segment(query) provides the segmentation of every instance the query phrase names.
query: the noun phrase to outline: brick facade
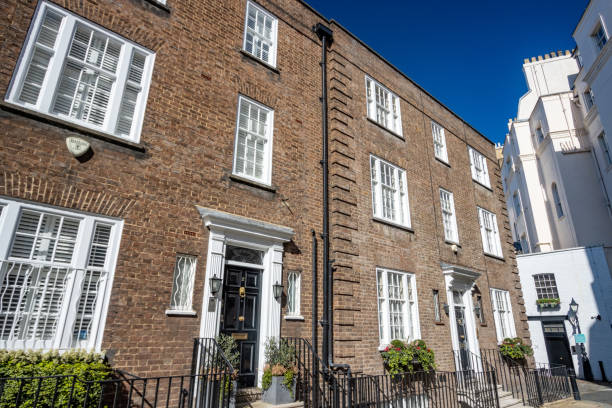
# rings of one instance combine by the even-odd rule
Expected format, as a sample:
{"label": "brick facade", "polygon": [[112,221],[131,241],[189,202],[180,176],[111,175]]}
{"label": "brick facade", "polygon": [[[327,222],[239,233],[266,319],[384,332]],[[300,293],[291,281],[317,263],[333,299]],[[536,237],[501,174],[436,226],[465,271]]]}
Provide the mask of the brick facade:
{"label": "brick facade", "polygon": [[[442,324],[433,324],[431,291],[438,288],[443,303],[446,297],[440,261],[460,265],[483,273],[476,284],[483,298],[486,325],[478,328],[481,348],[493,348],[496,342],[488,287],[511,290],[518,335],[528,340],[524,310],[493,144],[338,25],[325,19],[299,1],[288,0],[258,2],[279,19],[277,69],[271,69],[241,52],[246,0],[226,2],[200,1],[195,4],[168,0],[168,10],[146,0],[57,1],[59,5],[157,53],[139,145],[118,143],[74,126],[27,114],[5,104],[1,110],[0,195],[124,219],[124,225],[102,345],[115,366],[140,375],[165,375],[189,370],[193,338],[199,335],[209,235],[198,214],[197,205],[293,228],[295,235],[285,247],[283,278],[289,268],[302,270],[301,312],[305,321],[281,321],[282,334],[310,338],[311,321],[311,228],[319,232],[322,224],[321,167],[320,42],[310,28],[318,22],[331,26],[335,36],[329,54],[330,183],[331,257],[336,259],[335,291],[335,360],[352,364],[355,370],[380,371],[375,273],[376,265],[411,272],[416,275],[421,334],[437,353],[441,368],[451,368],[449,319],[443,314]],[[275,110],[272,189],[244,183],[231,177],[238,95],[245,95]],[[370,152],[403,167],[407,173],[412,232],[372,221],[369,163]],[[0,90],[6,93],[37,4],[33,1],[8,0],[1,7]],[[402,99],[403,140],[366,120],[364,77],[366,73],[387,86]],[[166,316],[176,253],[194,254],[198,259],[193,300],[197,317]],[[504,261],[483,255],[476,206],[482,206],[497,214],[503,241]],[[441,186],[454,192],[461,246],[456,256],[445,243],[437,189]],[[486,155],[492,182],[492,192],[471,180],[467,144]],[[450,168],[434,159],[429,119],[433,119],[446,129]],[[66,150],[65,137],[75,135],[90,141],[94,155],[88,161],[78,161]]]}

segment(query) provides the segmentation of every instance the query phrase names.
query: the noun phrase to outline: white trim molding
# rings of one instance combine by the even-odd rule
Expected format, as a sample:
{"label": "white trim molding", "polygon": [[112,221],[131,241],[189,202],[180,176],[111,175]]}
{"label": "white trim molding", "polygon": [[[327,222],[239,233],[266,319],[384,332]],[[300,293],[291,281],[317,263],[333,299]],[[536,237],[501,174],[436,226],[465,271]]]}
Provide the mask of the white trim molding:
{"label": "white trim molding", "polygon": [[213,209],[197,206],[205,226],[210,230],[206,264],[206,274],[202,306],[202,316],[200,332],[200,337],[216,337],[220,328],[220,309],[222,298],[221,290],[214,297],[210,292],[210,286],[207,281],[213,276],[224,279],[225,249],[228,244],[256,249],[264,252],[262,279],[261,305],[260,314],[267,317],[260,320],[258,348],[258,385],[260,385],[263,371],[264,359],[264,343],[270,337],[276,337],[280,336],[281,304],[273,297],[273,285],[277,282],[282,282],[283,243],[290,241],[294,234],[293,229],[282,226],[227,213]]}
{"label": "white trim molding", "polygon": [[[471,292],[477,280],[481,275],[481,273],[464,267],[442,263],[442,269],[445,279],[447,295],[447,299],[449,306],[449,318],[453,350],[459,350],[459,342],[455,314],[453,290],[462,293],[463,304],[465,307],[465,314],[466,332],[468,336],[468,347],[470,352],[480,356],[479,342],[477,337],[476,322],[473,310],[474,310]],[[461,367],[457,366],[457,370],[461,370]],[[458,364],[460,362],[454,361]]]}

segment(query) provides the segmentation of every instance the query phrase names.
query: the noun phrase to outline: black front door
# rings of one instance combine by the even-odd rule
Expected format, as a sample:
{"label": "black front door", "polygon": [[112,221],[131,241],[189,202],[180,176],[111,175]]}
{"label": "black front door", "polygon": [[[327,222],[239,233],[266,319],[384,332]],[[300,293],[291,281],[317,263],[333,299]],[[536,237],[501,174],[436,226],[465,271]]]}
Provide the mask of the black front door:
{"label": "black front door", "polygon": [[261,271],[249,268],[226,265],[223,293],[223,307],[220,332],[234,337],[240,353],[239,383],[240,387],[256,387],[257,377],[259,326],[259,317],[261,290]]}
{"label": "black front door", "polygon": [[573,364],[568,343],[565,327],[562,321],[557,322],[542,322],[545,342],[550,365],[564,365],[569,368],[573,368]]}
{"label": "black front door", "polygon": [[461,292],[455,291],[453,292],[455,319],[458,339],[460,363],[460,370],[464,371],[466,370],[470,370],[469,345],[467,335],[467,331],[465,319],[465,307],[463,303],[463,297]]}

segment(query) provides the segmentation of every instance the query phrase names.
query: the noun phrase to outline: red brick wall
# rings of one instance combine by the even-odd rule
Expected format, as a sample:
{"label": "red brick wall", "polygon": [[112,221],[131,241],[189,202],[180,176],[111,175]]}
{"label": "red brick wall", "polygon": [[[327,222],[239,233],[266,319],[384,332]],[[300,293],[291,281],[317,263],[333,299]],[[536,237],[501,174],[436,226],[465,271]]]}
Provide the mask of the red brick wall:
{"label": "red brick wall", "polygon": [[[140,142],[142,151],[104,141],[70,127],[23,114],[6,107],[0,110],[0,194],[125,219],[103,344],[115,366],[141,375],[163,375],[186,372],[190,365],[192,339],[199,335],[208,235],[196,211],[195,204],[294,228],[295,235],[285,254],[284,269],[302,269],[301,311],[306,321],[281,323],[285,335],[311,337],[311,228],[322,232],[321,183],[320,43],[310,28],[322,19],[297,0],[272,0],[259,2],[279,18],[277,72],[241,54],[246,1],[168,1],[169,13],[144,0],[58,1],[64,7],[156,52],[156,57]],[[375,266],[383,266],[416,273],[422,336],[436,350],[443,367],[449,368],[450,335],[446,316],[442,325],[432,324],[431,289],[439,289],[442,303],[445,299],[440,261],[464,265],[483,273],[477,284],[483,295],[488,326],[480,328],[481,345],[494,345],[495,336],[488,295],[489,285],[514,290],[513,302],[522,302],[514,258],[509,244],[504,246],[505,262],[483,257],[475,206],[480,204],[495,212],[503,235],[510,239],[493,145],[333,23],[335,38],[329,57],[332,257],[336,259],[335,302],[336,361],[352,363],[357,370],[379,371]],[[238,94],[248,96],[275,109],[272,181],[275,193],[231,180]],[[372,221],[368,154],[372,152],[403,167],[407,172],[413,233]],[[0,91],[6,92],[37,3],[33,1],[6,0],[0,9]],[[401,96],[404,141],[385,132],[365,119],[364,71]],[[175,253],[186,253],[198,256],[194,301],[197,317],[167,317],[164,313],[169,304]],[[462,247],[456,257],[443,241],[437,187],[445,186],[454,192]],[[466,142],[487,155],[494,192],[477,187],[471,180]],[[451,165],[450,169],[433,159],[429,117],[445,127]],[[94,156],[81,164],[66,151],[65,137],[75,134],[91,141]],[[525,324],[517,319],[517,328],[526,336]],[[515,313],[523,308],[513,303]]]}

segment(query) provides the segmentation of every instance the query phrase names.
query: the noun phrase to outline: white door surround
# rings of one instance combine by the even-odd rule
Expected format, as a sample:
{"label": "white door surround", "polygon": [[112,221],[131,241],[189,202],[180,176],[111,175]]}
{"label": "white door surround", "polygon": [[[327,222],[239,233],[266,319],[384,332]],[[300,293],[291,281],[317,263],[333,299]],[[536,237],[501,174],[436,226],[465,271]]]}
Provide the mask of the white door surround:
{"label": "white door surround", "polygon": [[[449,305],[449,317],[453,350],[459,350],[459,341],[456,322],[455,311],[455,305],[453,291],[459,292],[462,297],[463,305],[465,308],[465,323],[466,329],[468,350],[473,354],[480,355],[479,343],[477,338],[476,323],[473,311],[473,304],[471,292],[477,279],[482,273],[458,266],[446,264],[442,264],[442,268],[445,279],[447,295],[447,301]],[[456,360],[457,370],[461,370]],[[481,367],[473,367],[477,370]]]}
{"label": "white door surround", "polygon": [[266,317],[260,319],[258,353],[258,384],[260,384],[264,365],[264,343],[270,337],[280,337],[281,305],[273,296],[273,285],[282,281],[283,243],[290,241],[294,233],[293,229],[286,227],[231,214],[208,208],[196,206],[206,226],[210,232],[207,254],[200,337],[207,338],[215,338],[219,332],[222,294],[220,290],[214,297],[210,292],[209,279],[214,276],[224,280],[225,250],[227,244],[260,250],[264,252],[260,316]]}

